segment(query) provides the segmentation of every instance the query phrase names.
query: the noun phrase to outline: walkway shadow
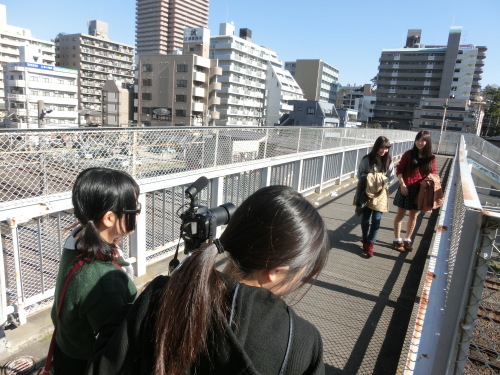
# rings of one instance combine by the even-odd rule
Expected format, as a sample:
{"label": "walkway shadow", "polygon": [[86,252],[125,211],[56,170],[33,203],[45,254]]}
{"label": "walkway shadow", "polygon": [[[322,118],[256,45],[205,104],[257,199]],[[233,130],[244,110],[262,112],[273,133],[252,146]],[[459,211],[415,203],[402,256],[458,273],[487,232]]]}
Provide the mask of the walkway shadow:
{"label": "walkway shadow", "polygon": [[[315,284],[316,286],[358,297],[374,303],[363,327],[358,336],[343,370],[327,364],[325,368],[326,374],[341,374],[350,375],[358,374],[364,362],[369,345],[373,341],[376,329],[387,306],[393,308],[393,313],[374,367],[372,374],[388,375],[397,373],[401,355],[405,358],[406,352],[404,346],[414,306],[418,300],[417,296],[423,271],[425,266],[439,212],[439,210],[434,210],[428,219],[420,214],[418,218],[414,233],[420,233],[421,226],[426,224],[418,246],[412,259],[407,259],[408,254],[395,252],[394,262],[381,289],[382,293],[375,295],[317,280]],[[352,229],[358,227],[361,219],[353,214],[339,229],[329,231],[330,242],[333,248],[353,253],[361,253],[360,236],[351,233]],[[396,301],[389,299],[405,263],[411,262],[410,268],[406,275],[401,291]],[[445,186],[452,160],[447,159],[443,164],[439,172],[442,178],[442,185]],[[347,199],[348,195],[354,195],[354,187],[338,196]],[[392,243],[379,241],[380,245],[392,247]],[[392,195],[397,189],[397,183],[390,188]],[[319,206],[324,207],[335,202],[336,199]],[[383,230],[392,232],[392,228],[384,228]],[[350,228],[347,233],[345,227]]]}

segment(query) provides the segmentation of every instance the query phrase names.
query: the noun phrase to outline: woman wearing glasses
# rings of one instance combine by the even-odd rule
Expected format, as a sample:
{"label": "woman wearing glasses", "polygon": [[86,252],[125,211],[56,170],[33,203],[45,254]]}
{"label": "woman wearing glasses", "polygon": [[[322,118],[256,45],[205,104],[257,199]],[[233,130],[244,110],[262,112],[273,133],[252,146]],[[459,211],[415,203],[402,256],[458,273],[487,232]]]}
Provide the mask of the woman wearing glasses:
{"label": "woman wearing glasses", "polygon": [[[79,223],[65,242],[61,257],[55,292],[55,298],[52,310],[52,319],[55,326],[55,338],[53,368],[55,374],[83,374],[96,337],[105,321],[123,306],[133,302],[137,294],[136,287],[126,271],[128,264],[121,256],[121,251],[116,243],[119,238],[134,232],[136,225],[136,217],[141,212],[137,200],[139,193],[139,187],[132,177],[123,172],[105,168],[89,168],[79,174],[74,184],[72,192],[72,200],[75,215]],[[64,293],[59,314],[57,312],[62,293]],[[67,288],[63,288],[68,278]]]}
{"label": "woman wearing glasses", "polygon": [[[319,332],[312,324],[297,316],[281,297],[308,285],[308,281],[315,278],[325,265],[329,248],[328,232],[319,213],[301,194],[286,186],[269,186],[256,191],[243,202],[232,216],[219,241],[195,250],[170,277],[160,276],[154,279],[139,297],[120,326],[107,334],[105,328],[98,339],[87,374],[126,374],[141,375],[216,374],[221,375],[248,374],[324,375],[322,343]],[[220,273],[215,266],[223,252],[226,265]]]}
{"label": "woman wearing glasses", "polygon": [[362,236],[363,252],[367,257],[374,257],[374,246],[380,226],[381,219],[384,212],[388,212],[388,205],[389,199],[388,186],[394,179],[394,166],[389,150],[391,146],[389,140],[383,136],[379,136],[376,140],[370,152],[362,158],[358,168],[358,180],[357,203],[360,208]]}

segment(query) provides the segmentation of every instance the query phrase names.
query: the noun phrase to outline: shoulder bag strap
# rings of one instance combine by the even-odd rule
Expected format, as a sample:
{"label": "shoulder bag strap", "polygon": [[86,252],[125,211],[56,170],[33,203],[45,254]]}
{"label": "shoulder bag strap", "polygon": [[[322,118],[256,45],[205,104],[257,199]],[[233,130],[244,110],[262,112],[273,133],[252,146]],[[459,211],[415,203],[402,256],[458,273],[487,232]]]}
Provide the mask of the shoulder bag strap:
{"label": "shoulder bag strap", "polygon": [[293,337],[294,323],[294,314],[292,309],[288,306],[287,305],[287,310],[289,317],[289,331],[287,347],[283,361],[281,367],[279,374],[280,375],[286,374],[286,370],[290,355],[292,344]]}
{"label": "shoulder bag strap", "polygon": [[49,349],[47,356],[45,365],[42,371],[37,374],[41,375],[49,375],[52,363],[53,358],[53,354],[55,342],[55,338],[58,320],[60,315],[65,294],[68,287],[70,281],[78,269],[86,263],[84,261],[80,260],[73,268],[68,275],[63,286],[59,300],[56,316],[56,320],[54,325],[54,329],[50,344]]}

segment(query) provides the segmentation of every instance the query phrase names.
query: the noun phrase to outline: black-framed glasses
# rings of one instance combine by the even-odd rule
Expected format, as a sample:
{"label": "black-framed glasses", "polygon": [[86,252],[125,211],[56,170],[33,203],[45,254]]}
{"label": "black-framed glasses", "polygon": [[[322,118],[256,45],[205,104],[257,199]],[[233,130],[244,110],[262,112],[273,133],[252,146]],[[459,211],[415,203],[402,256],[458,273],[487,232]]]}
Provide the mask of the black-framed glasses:
{"label": "black-framed glasses", "polygon": [[141,212],[142,207],[141,203],[138,203],[136,209],[128,210],[124,210],[123,213],[130,214],[140,214]]}

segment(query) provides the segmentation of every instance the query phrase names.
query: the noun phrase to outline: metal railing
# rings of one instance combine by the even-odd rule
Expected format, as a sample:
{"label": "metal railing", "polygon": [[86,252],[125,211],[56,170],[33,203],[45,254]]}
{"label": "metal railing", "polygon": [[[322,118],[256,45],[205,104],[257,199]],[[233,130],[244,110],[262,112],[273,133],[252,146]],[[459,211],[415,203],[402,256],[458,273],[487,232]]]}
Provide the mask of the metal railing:
{"label": "metal railing", "polygon": [[412,145],[415,132],[370,129],[312,128],[205,128],[122,129],[49,131],[8,131],[0,133],[1,184],[0,193],[0,255],[0,266],[4,271],[0,280],[1,317],[4,322],[7,314],[18,313],[20,323],[25,322],[27,315],[51,305],[62,245],[71,227],[75,225],[70,198],[70,189],[78,173],[87,167],[104,166],[126,171],[136,178],[141,188],[139,199],[145,209],[139,217],[136,231],[121,244],[124,254],[133,264],[137,275],[145,274],[147,266],[171,255],[177,245],[180,222],[177,212],[185,206],[184,189],[202,174],[210,180],[209,186],[199,194],[200,204],[213,207],[229,201],[237,205],[258,188],[272,184],[286,184],[305,194],[339,183],[347,177],[353,177],[358,162],[370,149],[377,136],[385,135],[393,142],[392,155],[397,158]]}
{"label": "metal railing", "polygon": [[500,287],[500,254],[498,249],[500,221],[500,213],[484,210],[479,200],[471,175],[468,157],[473,159],[482,153],[487,161],[486,165],[494,171],[498,170],[499,148],[490,148],[478,137],[453,133],[447,141],[441,144],[443,150],[451,150],[453,139],[459,139],[459,144],[455,148],[452,170],[446,187],[445,202],[441,211],[426,274],[423,278],[423,288],[408,355],[406,359],[405,374],[495,374],[500,372]]}

